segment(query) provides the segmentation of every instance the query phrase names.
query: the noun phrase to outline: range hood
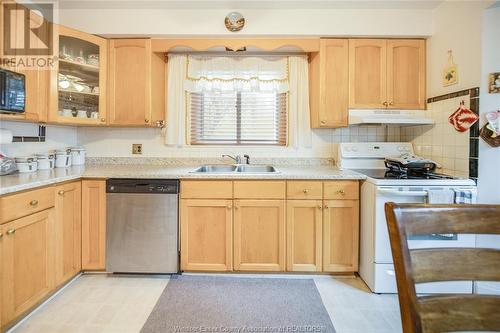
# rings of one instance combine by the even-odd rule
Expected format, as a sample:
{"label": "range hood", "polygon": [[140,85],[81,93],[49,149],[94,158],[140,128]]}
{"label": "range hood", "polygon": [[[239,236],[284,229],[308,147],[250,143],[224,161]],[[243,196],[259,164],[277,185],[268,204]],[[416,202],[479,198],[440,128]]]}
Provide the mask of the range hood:
{"label": "range hood", "polygon": [[372,124],[387,124],[416,125],[434,124],[434,120],[428,117],[427,111],[423,110],[400,110],[358,109],[349,109],[349,125]]}

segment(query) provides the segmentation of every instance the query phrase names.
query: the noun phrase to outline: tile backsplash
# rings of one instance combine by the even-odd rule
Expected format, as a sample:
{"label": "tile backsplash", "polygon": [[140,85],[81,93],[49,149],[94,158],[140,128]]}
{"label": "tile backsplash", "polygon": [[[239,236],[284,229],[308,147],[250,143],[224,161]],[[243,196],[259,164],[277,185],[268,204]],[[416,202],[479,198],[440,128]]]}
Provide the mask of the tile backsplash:
{"label": "tile backsplash", "polygon": [[401,135],[402,141],[412,142],[416,154],[433,160],[443,166],[438,172],[460,177],[469,178],[469,131],[463,132],[458,132],[454,128],[448,121],[449,115],[456,111],[459,106],[461,101],[464,101],[466,107],[470,108],[470,95],[466,95],[432,102],[428,104],[428,108],[429,116],[435,121],[435,125],[406,126],[401,128]]}
{"label": "tile backsplash", "polygon": [[312,147],[305,147],[299,142],[297,147],[292,146],[286,147],[252,146],[187,146],[175,147],[165,145],[161,131],[156,129],[120,128],[106,128],[108,129],[85,127],[78,128],[78,143],[85,146],[89,157],[138,157],[131,154],[131,143],[143,143],[143,157],[186,157],[197,158],[218,157],[222,154],[249,154],[255,157],[276,157],[285,158],[290,157],[317,158],[336,158],[338,142],[382,142],[387,141],[391,142],[400,140],[400,126],[373,125],[375,126],[354,126],[336,129],[318,129],[312,130]]}

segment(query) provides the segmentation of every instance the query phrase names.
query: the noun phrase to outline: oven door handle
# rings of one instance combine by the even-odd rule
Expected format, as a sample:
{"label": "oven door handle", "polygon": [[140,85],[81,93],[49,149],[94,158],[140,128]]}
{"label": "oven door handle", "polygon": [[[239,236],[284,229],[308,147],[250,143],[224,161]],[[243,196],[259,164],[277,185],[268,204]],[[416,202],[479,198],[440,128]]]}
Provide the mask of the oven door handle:
{"label": "oven door handle", "polygon": [[401,191],[389,189],[379,189],[377,190],[379,194],[393,195],[400,196],[413,196],[426,197],[428,196],[428,192],[426,191]]}

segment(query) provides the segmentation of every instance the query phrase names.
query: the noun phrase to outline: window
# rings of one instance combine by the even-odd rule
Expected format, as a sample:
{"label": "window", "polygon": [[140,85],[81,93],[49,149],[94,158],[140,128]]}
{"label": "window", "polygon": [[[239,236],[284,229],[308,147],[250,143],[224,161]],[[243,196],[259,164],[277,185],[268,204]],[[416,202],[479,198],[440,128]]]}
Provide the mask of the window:
{"label": "window", "polygon": [[201,92],[189,93],[190,122],[191,144],[195,145],[210,144],[249,145],[270,145],[285,146],[287,142],[287,93],[267,92],[238,92],[234,91],[224,92],[214,92]]}

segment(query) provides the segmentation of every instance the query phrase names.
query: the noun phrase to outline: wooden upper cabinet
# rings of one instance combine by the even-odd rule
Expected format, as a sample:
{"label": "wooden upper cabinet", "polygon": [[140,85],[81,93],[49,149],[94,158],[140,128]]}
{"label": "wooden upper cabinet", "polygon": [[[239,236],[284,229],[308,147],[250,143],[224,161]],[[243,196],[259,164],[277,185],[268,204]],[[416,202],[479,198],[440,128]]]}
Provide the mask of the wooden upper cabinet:
{"label": "wooden upper cabinet", "polygon": [[150,120],[151,101],[149,97],[150,96],[151,84],[149,78],[151,71],[151,39],[117,39],[110,41],[110,62],[109,85],[109,96],[110,124],[121,125],[147,125]]}
{"label": "wooden upper cabinet", "polygon": [[82,180],[81,190],[82,188],[82,251],[81,255],[82,261],[82,270],[105,270],[106,232],[106,180]]}
{"label": "wooden upper cabinet", "polygon": [[425,109],[425,83],[426,77],[425,40],[409,39],[350,39],[349,44],[349,108],[404,109]]}
{"label": "wooden upper cabinet", "polygon": [[316,53],[312,53],[310,59],[310,101],[311,123],[311,128],[329,128],[344,127],[348,125],[348,47],[349,43],[347,39],[320,39],[320,51]]}
{"label": "wooden upper cabinet", "polygon": [[384,108],[387,100],[387,90],[386,83],[387,72],[386,68],[387,64],[386,60],[387,44],[386,40],[380,39],[351,39],[349,42],[349,108]]}
{"label": "wooden upper cabinet", "polygon": [[55,42],[58,47],[59,59],[57,63],[57,70],[52,71],[50,85],[49,122],[64,124],[85,125],[105,125],[107,121],[107,105],[106,101],[107,95],[108,48],[106,39],[60,25],[54,25]]}
{"label": "wooden upper cabinet", "polygon": [[425,109],[425,95],[426,61],[425,40],[387,40],[387,100],[389,108],[402,109]]}
{"label": "wooden upper cabinet", "polygon": [[[21,64],[17,66],[13,66],[1,64],[0,67],[25,75],[25,89],[26,93],[25,98],[25,112],[21,114],[2,114],[0,119],[9,120],[22,120],[36,122],[46,122],[49,105],[49,99],[50,69],[45,67],[34,67],[31,63],[28,67]],[[31,11],[29,16],[24,16],[23,5],[17,4],[17,8],[16,15],[11,15],[11,25],[14,29],[10,29],[9,41],[11,46],[17,49],[22,50],[26,41],[24,37],[24,27],[31,26],[40,26],[40,22],[44,19]],[[30,47],[37,47],[41,48],[45,46],[41,40],[33,38],[30,41]],[[49,34],[50,23],[39,28],[37,34]],[[0,30],[4,28],[3,19],[3,5],[0,11],[2,21]],[[0,47],[0,55],[3,55],[3,41]],[[24,55],[20,51],[13,55],[19,57]],[[0,32],[3,37],[3,31]],[[26,61],[21,62],[26,64]]]}
{"label": "wooden upper cabinet", "polygon": [[59,185],[54,188],[55,192],[55,210],[56,214],[55,229],[55,242],[56,246],[55,257],[55,271],[56,275],[55,280],[56,285],[60,285],[76,275],[81,269],[81,234],[82,230],[81,221],[81,181],[76,181],[70,183]]}
{"label": "wooden upper cabinet", "polygon": [[150,39],[112,39],[110,43],[109,99],[110,125],[155,126],[159,126],[158,121],[163,121],[165,116],[166,76],[166,63],[162,55],[152,53]]}

